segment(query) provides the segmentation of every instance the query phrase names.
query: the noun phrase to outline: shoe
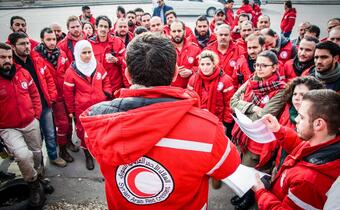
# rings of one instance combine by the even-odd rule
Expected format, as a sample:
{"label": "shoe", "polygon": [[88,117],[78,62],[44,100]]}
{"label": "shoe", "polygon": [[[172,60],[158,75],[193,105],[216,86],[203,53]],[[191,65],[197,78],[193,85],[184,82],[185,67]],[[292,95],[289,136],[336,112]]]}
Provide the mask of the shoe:
{"label": "shoe", "polygon": [[54,191],[54,187],[50,184],[50,180],[47,178],[45,178],[39,177],[39,179],[45,193],[48,194],[52,194]]}
{"label": "shoe", "polygon": [[67,146],[68,149],[73,152],[79,152],[79,147],[76,146],[72,143],[68,143]]}
{"label": "shoe", "polygon": [[40,180],[37,178],[36,180],[32,182],[28,182],[29,187],[30,191],[30,196],[29,201],[30,199],[30,204],[32,207],[36,207],[41,205],[44,201],[45,200],[40,183]]}
{"label": "shoe", "polygon": [[63,159],[59,157],[54,160],[50,160],[50,164],[51,163],[59,167],[63,167],[67,166],[67,162]]}
{"label": "shoe", "polygon": [[86,160],[86,167],[88,170],[92,170],[94,169],[94,165],[93,158],[87,149],[84,149],[84,152]]}
{"label": "shoe", "polygon": [[63,159],[64,160],[69,163],[74,161],[73,157],[71,156],[67,150],[67,146],[65,145],[60,145],[59,157]]}
{"label": "shoe", "polygon": [[222,185],[222,184],[221,180],[216,180],[212,178],[212,185],[213,189],[220,189]]}
{"label": "shoe", "polygon": [[253,191],[251,190],[249,190],[241,199],[243,200],[237,205],[235,205],[235,210],[246,210],[250,208],[255,202],[255,196]]}

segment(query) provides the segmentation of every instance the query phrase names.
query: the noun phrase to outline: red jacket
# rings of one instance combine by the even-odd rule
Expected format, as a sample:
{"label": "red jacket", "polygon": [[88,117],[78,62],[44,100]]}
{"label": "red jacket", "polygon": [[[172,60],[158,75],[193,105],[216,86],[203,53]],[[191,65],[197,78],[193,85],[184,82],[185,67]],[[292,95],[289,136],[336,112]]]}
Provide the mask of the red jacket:
{"label": "red jacket", "polygon": [[[275,177],[270,191],[263,189],[256,192],[256,198],[258,202],[259,209],[286,209],[322,209],[327,198],[326,193],[328,191],[332,184],[340,174],[340,159],[332,159],[330,154],[331,154],[339,150],[340,136],[338,136],[327,142],[314,146],[310,146],[308,141],[304,141],[300,140],[295,132],[288,128],[282,127],[275,135],[285,150],[290,154],[286,159],[278,173]],[[317,152],[321,150],[327,148],[329,148],[323,154]],[[330,158],[319,158],[325,154]],[[318,164],[314,162],[318,160]]]}
{"label": "red jacket", "polygon": [[232,9],[229,9],[225,8],[224,11],[225,11],[227,24],[232,28],[234,27],[234,13]]}
{"label": "red jacket", "polygon": [[[219,75],[219,80],[218,85],[216,91],[217,91],[216,102],[216,113],[212,113],[214,114],[218,117],[220,121],[230,123],[233,121],[232,115],[232,111],[230,105],[230,100],[233,95],[234,95],[235,91],[234,87],[233,87],[231,78],[228,75],[224,74],[220,76]],[[209,94],[210,89],[205,87],[206,88],[202,88],[202,92],[197,94],[199,95],[201,100],[201,104],[200,104],[202,109],[207,109],[207,105]],[[190,79],[188,85],[188,89],[192,90],[195,85],[195,80],[198,75],[199,77],[198,73],[195,73]]]}
{"label": "red jacket", "polygon": [[[255,19],[257,20],[255,12],[253,8],[250,4],[244,4],[238,9],[237,9],[236,13],[235,24],[236,26],[238,23],[239,15],[242,14],[249,14],[247,15],[251,18],[250,19],[253,23],[254,24],[253,20]],[[253,25],[256,26],[256,25],[257,24]]]}
{"label": "red jacket", "polygon": [[[213,34],[215,29],[215,23],[216,25],[215,20],[214,18],[209,25],[210,30]],[[228,20],[226,18],[224,21],[224,24],[228,24]]]}
{"label": "red jacket", "polygon": [[111,96],[111,88],[109,78],[107,73],[100,63],[97,64],[97,67],[92,77],[88,77],[83,74],[75,68],[75,64],[72,63],[66,72],[64,81],[63,90],[64,98],[68,113],[75,113],[76,119],[86,109],[94,104],[104,101]]}
{"label": "red jacket", "polygon": [[291,41],[287,41],[287,42],[280,46],[280,49],[278,53],[278,60],[284,64],[289,60],[294,58],[296,53],[296,49],[293,45]]}
{"label": "red jacket", "polygon": [[[234,72],[233,72],[232,76],[232,80],[235,90],[236,90],[245,82],[250,78],[253,73],[249,67],[248,60],[248,54],[247,56],[241,55],[237,61]],[[240,83],[239,77],[241,77],[243,78],[242,83]]]}
{"label": "red jacket", "polygon": [[236,47],[240,48],[239,49],[239,54],[240,56],[244,55],[242,56],[246,56],[248,55],[247,48],[247,44],[245,40],[242,37],[236,40]]}
{"label": "red jacket", "polygon": [[[96,113],[97,116],[88,116],[88,111],[84,112],[80,118],[88,137],[86,141],[89,150],[99,164],[101,171],[105,178],[107,203],[110,210],[117,209],[207,209],[209,176],[219,179],[226,177],[235,171],[241,161],[235,146],[225,136],[223,126],[213,114],[197,108],[199,101],[198,96],[193,92],[176,87],[163,86],[144,89],[122,89],[117,92],[117,99],[113,101],[104,103],[108,105],[113,104],[112,109],[127,97],[142,97],[146,100],[161,98],[174,98],[175,101],[157,103],[121,112],[104,114]],[[129,100],[129,104],[137,100]],[[188,132],[189,128],[193,132]]]}
{"label": "red jacket", "polygon": [[[185,68],[192,70],[193,74],[195,73],[199,64],[198,59],[199,54],[201,53],[201,49],[199,48],[197,44],[193,43],[188,40],[184,40],[184,42],[181,51],[179,51],[176,47],[176,52],[177,56],[176,58],[177,66],[179,67],[183,66]],[[177,77],[176,81],[172,83],[172,86],[183,87],[181,88],[186,88],[190,77],[186,78],[184,78],[179,75],[177,75]]]}
{"label": "red jacket", "polygon": [[[195,34],[192,34],[191,36],[186,39],[189,40],[194,43],[197,44],[203,51],[203,49],[199,44],[196,38]],[[213,34],[211,34],[207,43],[207,46],[205,47],[209,47],[208,46],[216,41],[216,36]]]}
{"label": "red jacket", "polygon": [[[30,38],[29,37],[29,41],[31,46],[30,45],[31,51],[35,49],[34,48],[38,45],[39,45],[39,42]],[[7,44],[11,45],[10,41],[7,39],[6,41],[6,45]]]}
{"label": "red jacket", "polygon": [[[121,39],[123,42],[125,46],[126,48],[128,44],[134,37],[134,34],[129,31],[128,30],[127,36],[123,37],[118,36],[118,35],[116,31],[115,31],[110,34],[113,36],[115,36]],[[126,38],[128,35],[128,43],[126,43]]]}
{"label": "red jacket", "polygon": [[[111,83],[112,91],[113,92],[123,87],[124,87],[123,81],[124,73],[126,67],[125,58],[125,45],[123,41],[119,38],[115,36],[109,36],[108,34],[107,41],[101,43],[96,36],[91,37],[89,40],[92,45],[94,53],[96,60],[102,64],[108,74]],[[106,54],[110,53],[118,59],[117,63],[110,63],[106,62]]]}
{"label": "red jacket", "polygon": [[253,9],[254,15],[252,19],[253,24],[254,28],[257,27],[257,24],[259,16],[263,15],[262,14],[262,11],[260,6],[257,4],[253,4]]}
{"label": "red jacket", "polygon": [[92,24],[94,27],[96,24],[96,20],[93,16],[92,14],[90,18],[89,19],[89,20],[83,18],[83,15],[81,15],[80,14],[79,19],[84,26],[84,23],[88,22]]}
{"label": "red jacket", "polygon": [[300,71],[300,75],[297,72],[294,66],[294,59],[290,59],[292,60],[289,60],[285,63],[283,68],[283,72],[280,73],[281,76],[284,76],[286,81],[288,82],[297,77],[300,76],[302,76],[303,72],[308,71],[313,67],[315,66],[313,65],[305,69],[301,72]]}
{"label": "red jacket", "polygon": [[233,43],[235,42],[230,41],[229,43],[229,47],[226,53],[222,54],[217,48],[218,48],[218,44],[219,43],[215,42],[209,46],[206,47],[206,50],[210,50],[215,52],[219,57],[219,65],[227,75],[231,77],[233,73],[236,63],[237,60],[240,55],[239,50],[235,44]]}
{"label": "red jacket", "polygon": [[294,8],[286,10],[282,18],[280,26],[281,30],[281,32],[285,33],[286,32],[292,32],[295,24],[296,18],[296,9]]}
{"label": "red jacket", "polygon": [[[69,63],[70,65],[74,60],[74,56],[73,54],[75,45],[79,40],[74,40],[72,36],[71,36],[69,32],[64,39],[60,41],[57,45],[59,48],[60,49],[66,53]],[[84,33],[81,39],[80,40],[85,39],[86,37]]]}
{"label": "red jacket", "polygon": [[[191,36],[193,35],[193,33],[191,29],[189,27],[185,26],[185,39],[186,39]],[[164,29],[164,33],[169,36],[170,34],[170,26],[166,25],[165,24],[163,31]]]}
{"label": "red jacket", "polygon": [[39,119],[41,114],[41,108],[42,110],[39,94],[34,82],[30,75],[30,73],[24,69],[19,65],[15,65],[16,70],[15,74],[11,80],[6,79],[0,75],[0,129],[13,128],[23,128],[32,122],[35,118]]}
{"label": "red jacket", "polygon": [[39,60],[42,60],[46,66],[52,77],[57,91],[57,101],[63,101],[63,92],[62,94],[63,89],[64,77],[66,71],[70,64],[66,55],[66,53],[61,50],[60,49],[60,54],[58,60],[57,68],[56,68],[47,60],[41,55],[39,53],[35,51],[35,56],[39,57]]}

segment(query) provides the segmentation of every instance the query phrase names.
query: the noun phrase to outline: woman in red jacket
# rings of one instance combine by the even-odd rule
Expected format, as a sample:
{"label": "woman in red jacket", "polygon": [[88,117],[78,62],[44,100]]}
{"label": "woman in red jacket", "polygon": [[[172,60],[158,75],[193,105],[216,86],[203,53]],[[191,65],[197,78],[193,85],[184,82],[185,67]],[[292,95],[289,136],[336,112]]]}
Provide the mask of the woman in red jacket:
{"label": "woman in red jacket", "polygon": [[89,107],[95,104],[112,98],[111,95],[112,92],[109,77],[107,77],[107,73],[100,63],[97,62],[94,56],[91,44],[86,40],[81,40],[75,45],[74,54],[75,60],[66,71],[63,88],[63,92],[66,105],[69,115],[72,119],[75,115],[77,136],[81,141],[81,146],[84,150],[86,161],[86,166],[88,170],[92,170],[94,167],[93,159],[88,151],[84,141],[84,130],[79,120],[79,115]]}
{"label": "woman in red jacket", "polygon": [[[318,80],[310,76],[305,77],[298,77],[291,81],[287,87],[285,91],[286,100],[287,102],[285,106],[284,110],[279,119],[279,122],[281,125],[289,127],[296,130],[296,123],[295,118],[297,117],[298,113],[302,100],[304,94],[311,90],[318,89],[322,89],[326,87]],[[287,155],[286,151],[285,151],[280,147],[277,154],[274,168],[272,173],[273,177],[274,177],[284,161]]]}

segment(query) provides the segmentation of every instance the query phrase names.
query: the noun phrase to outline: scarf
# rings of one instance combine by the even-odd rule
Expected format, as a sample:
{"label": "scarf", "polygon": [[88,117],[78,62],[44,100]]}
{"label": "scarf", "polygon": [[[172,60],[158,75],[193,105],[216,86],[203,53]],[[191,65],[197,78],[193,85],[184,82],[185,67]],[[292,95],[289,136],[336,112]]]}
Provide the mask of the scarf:
{"label": "scarf", "polygon": [[[90,77],[95,70],[97,66],[97,62],[94,56],[93,50],[91,45],[89,41],[85,40],[81,40],[76,43],[74,51],[75,63],[78,70],[83,74],[88,77]],[[83,49],[87,47],[90,48],[92,52],[92,56],[90,61],[87,63],[83,62],[80,57],[80,55]]]}
{"label": "scarf", "polygon": [[328,83],[332,83],[336,81],[340,78],[340,65],[337,63],[335,68],[333,70],[329,70],[325,72],[318,72],[315,68],[315,75],[317,79],[322,81],[328,84]]}
{"label": "scarf", "polygon": [[210,31],[208,30],[207,34],[204,36],[203,37],[199,35],[196,29],[195,30],[195,36],[198,43],[201,48],[205,48],[207,45],[210,38]]}
{"label": "scarf", "polygon": [[44,58],[54,66],[54,68],[56,68],[58,64],[58,59],[60,54],[60,50],[57,47],[50,52],[47,49],[45,45],[46,44],[41,43],[40,44],[36,46],[35,50]]}
{"label": "scarf", "polygon": [[0,77],[1,75],[4,79],[8,80],[12,80],[16,72],[16,69],[14,65],[12,65],[10,70],[7,70],[7,71],[2,68],[0,68]]}
{"label": "scarf", "polygon": [[302,63],[298,61],[298,56],[296,56],[293,61],[293,65],[294,71],[295,72],[297,76],[301,76],[301,75],[303,72],[304,71],[312,66],[314,66],[314,59],[312,59],[309,61]]}
{"label": "scarf", "polygon": [[[212,74],[208,76],[204,75],[201,71],[199,71],[195,78],[194,86],[194,90],[201,96],[202,96],[202,92],[203,86],[208,90],[207,104],[207,108],[211,113],[216,114],[216,108],[217,92],[217,88],[219,80],[221,73],[222,73],[220,69],[214,69],[216,70]],[[202,104],[206,102],[202,100]]]}
{"label": "scarf", "polygon": [[270,92],[278,90],[284,89],[286,85],[280,78],[278,73],[274,73],[267,81],[258,80],[258,77],[254,76],[249,80],[249,83],[251,87],[252,91],[251,98],[251,102],[256,105],[262,108],[261,104],[263,100]]}

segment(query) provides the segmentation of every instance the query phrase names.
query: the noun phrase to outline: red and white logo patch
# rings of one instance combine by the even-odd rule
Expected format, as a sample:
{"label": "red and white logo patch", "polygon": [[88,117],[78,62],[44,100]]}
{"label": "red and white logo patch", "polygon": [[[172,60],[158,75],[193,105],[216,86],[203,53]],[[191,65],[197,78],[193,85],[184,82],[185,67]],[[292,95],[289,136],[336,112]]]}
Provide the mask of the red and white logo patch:
{"label": "red and white logo patch", "polygon": [[231,67],[235,67],[236,65],[236,61],[232,60],[231,60],[229,64],[230,64]]}
{"label": "red and white logo patch", "polygon": [[119,190],[124,198],[128,201],[135,204],[140,205],[146,205],[158,203],[163,201],[167,199],[172,192],[174,188],[174,183],[171,174],[159,163],[147,157],[142,157],[133,163],[119,166],[116,171],[116,182]]}
{"label": "red and white logo patch", "polygon": [[280,58],[285,59],[289,56],[288,55],[287,51],[282,51],[279,56]]}
{"label": "red and white logo patch", "polygon": [[188,57],[188,63],[191,64],[194,62],[194,58],[192,57]]}
{"label": "red and white logo patch", "polygon": [[101,80],[102,78],[102,76],[100,72],[97,72],[96,78],[97,80]]}
{"label": "red and white logo patch", "polygon": [[27,82],[22,82],[21,85],[22,88],[26,90],[27,88],[28,90],[28,86]]}

